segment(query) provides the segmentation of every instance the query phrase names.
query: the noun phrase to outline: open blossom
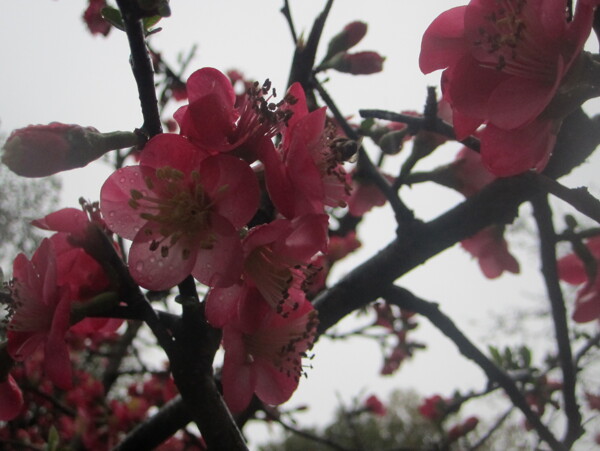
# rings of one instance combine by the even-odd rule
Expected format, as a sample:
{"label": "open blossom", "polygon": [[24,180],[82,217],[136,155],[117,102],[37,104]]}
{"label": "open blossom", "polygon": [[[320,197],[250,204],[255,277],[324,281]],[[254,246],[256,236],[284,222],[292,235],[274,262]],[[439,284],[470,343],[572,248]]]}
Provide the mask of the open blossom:
{"label": "open blossom", "polygon": [[425,399],[419,407],[419,411],[422,416],[432,421],[438,421],[442,419],[446,414],[448,406],[448,400],[439,395],[434,395]]}
{"label": "open blossom", "polygon": [[472,133],[482,124],[487,124],[481,136],[481,152],[484,164],[495,175],[508,176],[530,169],[542,170],[548,161],[563,117],[569,111],[556,111],[548,108],[578,57],[591,30],[594,2],[578,1],[574,20],[567,22],[564,1],[524,0],[473,0],[467,5],[451,9],[438,16],[424,34],[420,58],[420,68],[425,73],[445,68],[442,83],[445,98],[451,103],[456,134],[461,139]]}
{"label": "open blossom", "polygon": [[269,309],[264,302],[256,302],[256,320],[251,322],[246,319],[229,322],[223,329],[223,345],[225,352],[222,374],[223,393],[226,403],[233,412],[239,412],[246,407],[255,392],[259,399],[268,404],[280,404],[288,400],[297,387],[300,378],[303,373],[302,358],[306,356],[306,352],[312,347],[318,322],[317,315],[309,301],[305,300],[286,318]]}
{"label": "open blossom", "polygon": [[51,241],[45,238],[30,260],[20,253],[14,261],[13,270],[14,282],[10,292],[14,301],[13,312],[8,327],[7,337],[9,354],[14,360],[21,361],[29,357],[40,346],[44,346],[44,369],[46,374],[53,383],[60,388],[67,389],[71,386],[71,368],[65,335],[70,326],[71,293],[69,287],[58,287],[57,282],[57,271],[56,256]]}
{"label": "open blossom", "polygon": [[326,124],[326,109],[322,108],[308,113],[304,93],[300,85],[296,84],[290,88],[289,94],[297,100],[287,126],[283,131],[282,142],[277,150],[267,146],[259,148],[259,156],[265,167],[265,174],[267,189],[273,203],[280,213],[289,219],[306,214],[322,214],[325,206],[337,207],[345,205],[350,193],[350,179],[342,165],[341,156],[328,145],[332,142]]}
{"label": "open blossom", "polygon": [[[587,272],[583,262],[577,255],[573,253],[563,257],[557,261],[559,277],[567,283],[575,285],[584,284],[577,294],[573,316],[574,321],[582,323],[600,319],[600,266],[596,268],[596,273],[593,280],[589,280]],[[596,236],[587,240],[586,244],[590,252],[596,261],[597,266],[600,262],[600,237]]]}
{"label": "open blossom", "polygon": [[213,288],[207,297],[206,310],[207,318],[213,326],[221,327],[235,315],[246,310],[248,300],[256,289],[269,306],[278,313],[286,316],[299,306],[298,293],[302,302],[304,296],[301,290],[306,279],[305,273],[313,256],[318,252],[326,250],[328,217],[324,215],[306,215],[293,220],[279,219],[252,229],[243,241],[244,264],[241,279],[237,284],[224,288]]}
{"label": "open blossom", "polygon": [[210,153],[229,152],[235,151],[236,155],[251,161],[256,160],[256,149],[261,146],[273,146],[271,138],[275,136],[291,114],[286,108],[281,108],[287,103],[287,97],[277,104],[268,97],[271,83],[267,82],[261,87],[256,83],[249,88],[243,102],[236,106],[236,95],[230,79],[215,68],[204,68],[195,72],[188,78],[186,86],[189,103],[178,110],[174,116],[180,127],[180,132],[203,150]]}
{"label": "open blossom", "polygon": [[101,208],[110,230],[132,241],[129,257],[130,273],[139,284],[149,289],[159,290],[174,286],[190,274],[208,286],[229,286],[237,281],[242,270],[241,247],[238,231],[252,218],[258,206],[259,190],[255,175],[247,163],[230,155],[210,156],[179,135],[161,134],[151,139],[142,152],[139,165],[122,168],[111,175],[101,189]]}

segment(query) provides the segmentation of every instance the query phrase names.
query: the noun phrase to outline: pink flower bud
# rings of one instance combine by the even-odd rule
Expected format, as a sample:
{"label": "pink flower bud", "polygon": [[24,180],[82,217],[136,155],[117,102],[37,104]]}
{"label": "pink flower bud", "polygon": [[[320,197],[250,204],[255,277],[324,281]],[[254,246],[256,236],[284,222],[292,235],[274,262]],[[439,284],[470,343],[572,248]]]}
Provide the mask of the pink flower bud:
{"label": "pink flower bud", "polygon": [[331,68],[344,73],[349,73],[355,75],[366,75],[376,73],[382,71],[385,58],[380,55],[376,52],[370,51],[363,51],[365,52],[351,53],[342,53],[337,55],[326,64],[326,68]]}
{"label": "pink flower bud", "polygon": [[356,45],[365,35],[367,31],[367,23],[356,21],[345,26],[343,30],[331,39],[329,43],[327,55],[324,59],[328,59],[339,53],[345,51]]}
{"label": "pink flower bud", "polygon": [[377,396],[371,394],[365,401],[365,408],[369,411],[376,415],[380,416],[384,416],[387,414],[387,410],[383,403],[379,400]]}
{"label": "pink flower bud", "polygon": [[101,134],[95,128],[54,122],[47,125],[33,125],[13,131],[4,145],[4,152],[1,160],[16,174],[27,177],[41,177],[51,175],[61,171],[82,167],[95,160],[110,150],[136,145],[138,139],[134,133],[126,132],[118,132],[107,134]]}

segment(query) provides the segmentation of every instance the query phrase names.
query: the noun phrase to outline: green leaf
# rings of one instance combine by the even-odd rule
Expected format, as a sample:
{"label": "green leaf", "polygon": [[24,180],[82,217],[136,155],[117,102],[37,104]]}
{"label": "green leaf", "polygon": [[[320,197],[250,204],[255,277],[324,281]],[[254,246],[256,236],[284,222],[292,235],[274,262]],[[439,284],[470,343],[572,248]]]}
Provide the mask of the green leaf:
{"label": "green leaf", "polygon": [[498,366],[502,366],[503,359],[502,358],[499,351],[496,347],[490,345],[488,348],[492,359]]}
{"label": "green leaf", "polygon": [[521,346],[519,350],[519,354],[524,368],[529,368],[531,365],[531,359],[532,357],[531,352],[529,348],[525,346]]}
{"label": "green leaf", "polygon": [[143,25],[145,32],[149,32],[151,28],[157,24],[162,18],[159,14],[154,16],[149,17],[145,17],[141,20],[143,20]]}
{"label": "green leaf", "polygon": [[57,430],[55,426],[51,426],[51,427],[49,431],[48,440],[45,449],[47,451],[56,451],[58,450],[60,438]]}
{"label": "green leaf", "polygon": [[125,26],[121,14],[119,10],[115,8],[106,6],[101,11],[102,17],[115,27],[125,32]]}

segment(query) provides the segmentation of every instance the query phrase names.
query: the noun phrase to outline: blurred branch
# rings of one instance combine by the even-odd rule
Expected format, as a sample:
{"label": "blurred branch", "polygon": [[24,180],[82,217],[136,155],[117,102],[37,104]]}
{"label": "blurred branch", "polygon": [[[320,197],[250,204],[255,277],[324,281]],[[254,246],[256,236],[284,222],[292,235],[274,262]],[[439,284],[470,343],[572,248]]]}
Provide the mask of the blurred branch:
{"label": "blurred branch", "polygon": [[564,301],[559,283],[556,262],[556,252],[555,248],[556,236],[552,220],[552,213],[546,195],[539,195],[534,197],[532,203],[534,211],[534,216],[538,226],[540,240],[542,271],[551,305],[551,309],[558,349],[559,361],[563,376],[563,394],[566,414],[568,422],[567,432],[563,441],[568,449],[580,437],[583,432],[580,413],[575,391],[576,381],[576,376],[570,343],[570,338]]}
{"label": "blurred branch", "polygon": [[286,19],[287,22],[291,33],[294,44],[298,45],[298,39],[297,35],[291,14],[291,11],[289,7],[289,2],[288,0],[284,0],[284,5],[280,10]]}
{"label": "blurred branch", "polygon": [[457,346],[458,350],[468,359],[474,361],[485,373],[490,380],[502,387],[515,406],[521,410],[529,422],[535,429],[541,438],[549,444],[553,450],[561,450],[566,449],[554,436],[550,430],[542,423],[538,415],[532,411],[526,399],[509,376],[488,358],[459,330],[450,318],[440,311],[437,304],[420,299],[407,290],[398,286],[390,285],[384,291],[384,296],[387,301],[400,307],[420,314],[426,317]]}
{"label": "blurred branch", "polygon": [[600,223],[600,201],[590,194],[587,187],[582,187],[570,189],[556,181],[543,174],[538,174],[538,182],[543,189],[571,205],[581,213]]}

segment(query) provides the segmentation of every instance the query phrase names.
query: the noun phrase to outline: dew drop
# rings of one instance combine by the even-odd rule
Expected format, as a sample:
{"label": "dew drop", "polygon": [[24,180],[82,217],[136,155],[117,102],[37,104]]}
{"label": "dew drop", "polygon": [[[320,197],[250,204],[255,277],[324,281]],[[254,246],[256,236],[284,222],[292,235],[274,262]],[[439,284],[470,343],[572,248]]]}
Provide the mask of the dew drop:
{"label": "dew drop", "polygon": [[156,262],[156,258],[152,256],[152,257],[149,258],[149,262],[151,263],[155,263]]}
{"label": "dew drop", "polygon": [[142,271],[144,267],[144,263],[142,261],[138,261],[135,266],[136,271],[140,272]]}
{"label": "dew drop", "polygon": [[121,184],[125,183],[126,180],[125,177],[121,177],[120,179],[119,177],[119,183],[121,183]]}
{"label": "dew drop", "polygon": [[114,212],[116,211],[110,211],[108,214],[109,217],[114,217],[116,213]]}

